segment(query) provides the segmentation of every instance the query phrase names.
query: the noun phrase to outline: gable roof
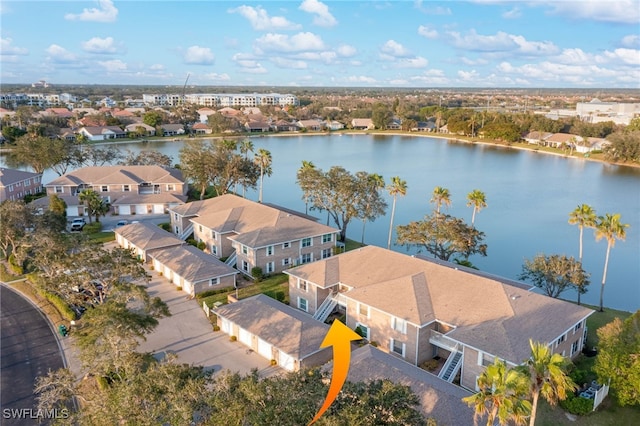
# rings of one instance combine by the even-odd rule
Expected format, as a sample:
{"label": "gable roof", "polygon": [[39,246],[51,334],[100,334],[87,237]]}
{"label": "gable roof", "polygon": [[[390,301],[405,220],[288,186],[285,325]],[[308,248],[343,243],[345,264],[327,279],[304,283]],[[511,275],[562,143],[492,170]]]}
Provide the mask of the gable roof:
{"label": "gable roof", "polygon": [[123,134],[125,133],[120,127],[116,126],[86,126],[80,130],[84,130],[92,136],[96,136],[106,134],[113,134],[111,133],[119,134]]}
{"label": "gable roof", "polygon": [[234,232],[238,234],[229,238],[250,247],[259,247],[306,237],[338,232],[336,229],[320,224],[297,215],[245,199],[232,194],[226,194],[221,196],[172,208],[171,211],[187,217],[193,216],[191,222],[222,233]]}
{"label": "gable roof", "polygon": [[472,394],[460,387],[447,382],[397,357],[368,345],[355,349],[352,353],[347,380],[354,382],[364,382],[387,379],[393,382],[410,387],[420,400],[419,408],[426,417],[435,419],[438,424],[453,426],[454,425],[467,425],[473,423],[474,410],[461,400],[465,397]]}
{"label": "gable roof", "polygon": [[149,250],[174,246],[184,245],[186,242],[178,238],[173,234],[164,230],[158,226],[144,222],[125,225],[115,229],[115,233],[122,236],[134,245],[144,250]]}
{"label": "gable roof", "polygon": [[341,294],[346,298],[355,300],[421,327],[435,320],[457,327],[447,335],[461,342],[518,364],[530,355],[529,338],[542,342],[551,342],[593,312],[589,309],[533,292],[528,286],[505,279],[500,279],[485,273],[475,273],[447,262],[433,262],[373,246],[368,246],[323,260],[289,269],[285,273],[311,282],[325,288],[339,283],[352,288]]}
{"label": "gable roof", "polygon": [[149,256],[166,266],[186,280],[193,283],[208,280],[212,278],[236,274],[239,272],[230,266],[222,262],[213,256],[205,253],[197,248],[190,245],[184,245],[170,247],[150,253]]}
{"label": "gable roof", "polygon": [[213,311],[219,316],[229,320],[285,353],[299,360],[303,359],[320,350],[320,346],[327,333],[329,326],[296,309],[275,300],[263,294],[260,294],[234,303],[221,306]]}
{"label": "gable roof", "polygon": [[0,185],[4,187],[8,186],[17,182],[21,182],[28,179],[40,176],[41,178],[42,174],[38,173],[29,172],[16,169],[4,168],[0,168]]}
{"label": "gable roof", "polygon": [[144,165],[128,166],[117,165],[115,166],[98,166],[86,167],[75,170],[53,180],[44,186],[63,185],[77,185],[82,183],[89,184],[132,184],[136,185],[144,182],[155,183],[184,183],[181,170],[154,165],[148,166]]}

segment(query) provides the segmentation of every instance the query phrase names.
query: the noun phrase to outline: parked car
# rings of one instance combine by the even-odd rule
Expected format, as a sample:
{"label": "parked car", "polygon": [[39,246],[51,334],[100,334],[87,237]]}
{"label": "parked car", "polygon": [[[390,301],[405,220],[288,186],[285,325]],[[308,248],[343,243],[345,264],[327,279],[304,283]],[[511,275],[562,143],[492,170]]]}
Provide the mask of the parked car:
{"label": "parked car", "polygon": [[86,223],[85,219],[83,218],[76,218],[72,221],[70,230],[73,231],[81,231],[84,227]]}
{"label": "parked car", "polygon": [[121,220],[117,222],[116,227],[120,227],[125,225],[129,223],[128,222],[127,220]]}

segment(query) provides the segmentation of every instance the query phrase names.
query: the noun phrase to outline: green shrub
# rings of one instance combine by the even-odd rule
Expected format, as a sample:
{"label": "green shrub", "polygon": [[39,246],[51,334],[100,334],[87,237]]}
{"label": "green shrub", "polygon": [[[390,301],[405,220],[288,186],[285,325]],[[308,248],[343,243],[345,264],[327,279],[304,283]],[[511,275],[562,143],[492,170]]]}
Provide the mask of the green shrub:
{"label": "green shrub", "polygon": [[93,234],[101,232],[102,228],[102,223],[100,222],[92,222],[94,223],[85,224],[82,230],[83,233],[89,234]]}
{"label": "green shrub", "polygon": [[203,241],[201,241],[197,243],[197,248],[201,250],[204,250],[206,247],[206,243]]}
{"label": "green shrub", "polygon": [[237,339],[237,337],[233,335],[231,337],[230,335],[230,340],[231,342],[235,342]]}
{"label": "green shrub", "polygon": [[271,359],[270,361],[270,365],[272,366],[276,366],[277,365],[277,361],[275,359]]}
{"label": "green shrub", "polygon": [[369,343],[371,344],[370,345],[374,347],[378,347],[379,344],[377,343],[379,342],[373,341]]}
{"label": "green shrub", "polygon": [[573,393],[569,393],[566,399],[560,402],[560,406],[572,414],[581,415],[587,415],[593,411],[594,400],[585,398],[579,396],[575,396]]}
{"label": "green shrub", "polygon": [[63,298],[56,294],[50,292],[39,287],[37,289],[38,294],[39,294],[51,303],[58,311],[65,320],[71,321],[77,319],[75,312]]}
{"label": "green shrub", "polygon": [[439,365],[438,360],[432,359],[430,359],[421,364],[421,368],[422,368],[428,371],[434,371],[438,366]]}
{"label": "green shrub", "polygon": [[213,325],[213,328],[212,326],[214,332],[216,332],[220,330],[220,327],[216,324],[217,325]]}
{"label": "green shrub", "polygon": [[14,274],[17,275],[21,275],[24,273],[24,269],[23,265],[19,264],[13,253],[11,253],[8,260],[9,264],[10,271]]}
{"label": "green shrub", "polygon": [[218,289],[204,291],[200,293],[197,294],[197,299],[202,299],[219,294],[226,293],[227,293],[233,290],[233,287],[228,287],[224,288]]}
{"label": "green shrub", "polygon": [[107,390],[109,387],[109,380],[105,377],[101,376],[97,376],[96,379],[97,384],[100,390]]}
{"label": "green shrub", "polygon": [[263,277],[263,272],[261,267],[257,266],[256,266],[251,269],[251,275],[254,279],[255,282],[260,282]]}
{"label": "green shrub", "polygon": [[161,227],[164,230],[170,232],[171,232],[171,224],[169,223],[162,223],[157,226]]}
{"label": "green shrub", "polygon": [[191,238],[190,238],[186,240],[187,243],[195,247],[197,247],[198,243],[195,239]]}
{"label": "green shrub", "polygon": [[182,291],[182,286],[178,286],[175,288],[179,291]]}

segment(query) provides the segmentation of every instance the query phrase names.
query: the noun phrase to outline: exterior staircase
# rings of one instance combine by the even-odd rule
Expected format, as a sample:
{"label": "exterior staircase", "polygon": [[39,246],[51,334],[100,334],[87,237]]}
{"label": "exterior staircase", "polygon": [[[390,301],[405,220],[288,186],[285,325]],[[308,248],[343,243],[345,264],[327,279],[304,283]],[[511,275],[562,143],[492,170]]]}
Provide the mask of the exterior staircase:
{"label": "exterior staircase", "polygon": [[337,294],[330,293],[327,297],[319,307],[313,316],[313,318],[319,321],[323,322],[326,320],[338,303],[338,299]]}
{"label": "exterior staircase", "polygon": [[461,367],[462,362],[462,355],[463,355],[461,351],[455,351],[449,356],[438,377],[450,383],[453,382],[454,379]]}
{"label": "exterior staircase", "polygon": [[225,264],[230,265],[228,266],[234,267],[236,263],[237,259],[237,254],[235,251],[225,260]]}
{"label": "exterior staircase", "polygon": [[179,235],[179,238],[183,240],[185,240],[193,233],[194,227],[193,229],[193,224],[190,224],[189,226],[184,229],[182,234]]}

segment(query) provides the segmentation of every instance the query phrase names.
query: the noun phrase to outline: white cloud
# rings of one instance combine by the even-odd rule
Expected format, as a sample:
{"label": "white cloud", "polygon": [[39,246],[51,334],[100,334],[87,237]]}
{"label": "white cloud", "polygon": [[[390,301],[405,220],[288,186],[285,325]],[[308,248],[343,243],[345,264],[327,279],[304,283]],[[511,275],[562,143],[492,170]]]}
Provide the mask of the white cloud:
{"label": "white cloud", "polygon": [[265,9],[260,6],[255,7],[244,5],[229,10],[230,13],[238,13],[247,19],[250,23],[253,29],[262,31],[267,30],[281,29],[282,30],[293,30],[301,28],[300,24],[296,24],[289,21],[284,17],[274,16],[276,17],[270,17]]}
{"label": "white cloud", "polygon": [[640,50],[623,48],[619,48],[612,51],[605,51],[604,56],[609,59],[616,62],[620,62],[631,65],[640,65]]}
{"label": "white cloud", "polygon": [[463,50],[489,52],[508,52],[531,56],[546,56],[556,54],[559,50],[557,46],[551,42],[545,41],[543,42],[529,41],[522,36],[510,34],[500,31],[493,35],[482,35],[478,34],[472,29],[468,34],[464,36],[457,32],[448,32],[452,45]]}
{"label": "white cloud", "polygon": [[269,59],[277,66],[281,68],[294,69],[307,69],[307,64],[305,61],[285,58],[279,57],[273,57]]}
{"label": "white cloud", "polygon": [[114,60],[102,61],[98,61],[98,64],[104,68],[107,72],[120,72],[127,71],[127,64],[122,61],[118,59]]}
{"label": "white cloud", "polygon": [[45,50],[49,55],[48,59],[53,62],[58,63],[68,63],[75,62],[77,59],[76,55],[75,55],[64,48],[56,44],[52,44]]}
{"label": "white cloud", "polygon": [[257,61],[253,58],[245,54],[235,54],[232,58],[241,69],[240,71],[255,74],[262,74],[267,73],[267,70]]}
{"label": "white cloud", "polygon": [[621,44],[626,47],[634,48],[636,47],[640,47],[640,35],[636,34],[626,35],[621,41]]}
{"label": "white cloud", "polygon": [[593,63],[594,59],[591,55],[585,53],[582,49],[577,48],[573,49],[564,49],[561,54],[556,56],[554,60],[560,63],[567,64],[573,64],[577,65],[580,64],[585,65]]}
{"label": "white cloud", "polygon": [[376,83],[376,79],[372,77],[366,76],[361,76],[352,76],[346,77],[345,81],[351,83],[364,83],[371,84]]}
{"label": "white cloud", "polygon": [[314,51],[324,50],[324,43],[320,37],[310,32],[302,32],[291,36],[280,34],[269,33],[255,40],[254,47],[257,53],[272,52],[291,52]]}
{"label": "white cloud", "polygon": [[419,56],[414,58],[406,58],[398,59],[394,64],[395,67],[400,68],[424,68],[428,66],[428,59]]}
{"label": "white cloud", "polygon": [[65,15],[65,19],[70,20],[101,22],[115,22],[118,14],[118,9],[113,4],[113,0],[98,0],[99,8],[83,9],[83,12],[79,14],[73,14],[69,13]]}
{"label": "white cloud", "polygon": [[185,64],[206,65],[210,65],[214,63],[215,57],[210,48],[197,46],[190,46],[185,52],[183,57]]}
{"label": "white cloud", "polygon": [[293,55],[291,55],[297,59],[316,61],[320,61],[329,64],[335,63],[337,59],[337,53],[330,51],[324,51],[322,52],[305,52]]}
{"label": "white cloud", "polygon": [[435,39],[439,36],[437,30],[431,28],[426,26],[420,25],[418,29],[418,34],[425,37],[429,39]]}
{"label": "white cloud", "polygon": [[435,69],[431,69],[426,71],[419,75],[414,76],[410,78],[411,81],[418,82],[425,85],[445,85],[451,83],[442,70]]}
{"label": "white cloud", "polygon": [[502,18],[507,19],[516,19],[521,17],[522,15],[522,11],[517,7],[514,8],[509,10],[501,14]]}
{"label": "white cloud", "polygon": [[216,81],[229,81],[231,80],[230,76],[226,73],[219,74],[217,73],[209,73],[204,75],[203,76],[203,77],[209,80]]}
{"label": "white cloud", "polygon": [[150,70],[157,71],[161,71],[165,69],[165,66],[161,64],[154,64],[150,66]]}
{"label": "white cloud", "polygon": [[552,8],[552,13],[562,15],[574,20],[583,20],[587,19],[596,21],[629,24],[637,26],[640,21],[640,9],[637,0],[582,0],[578,3],[571,1],[554,1],[544,2]]}
{"label": "white cloud", "polygon": [[403,46],[399,43],[394,40],[388,40],[380,49],[380,50],[384,56],[389,56],[395,58],[402,57],[406,57],[410,55],[410,52]]}
{"label": "white cloud", "polygon": [[299,9],[305,12],[311,13],[315,15],[313,20],[313,24],[318,26],[327,27],[335,26],[338,23],[334,16],[329,12],[328,6],[321,2],[317,0],[304,0],[300,6]]}
{"label": "white cloud", "polygon": [[352,57],[357,53],[357,49],[354,47],[350,45],[340,45],[336,50],[336,52],[339,56],[344,57]]}
{"label": "white cloud", "polygon": [[103,39],[98,37],[94,37],[89,40],[82,43],[82,48],[87,52],[92,53],[105,54],[116,53],[117,49],[114,44],[114,40],[111,36]]}
{"label": "white cloud", "polygon": [[423,6],[423,0],[414,0],[414,7],[424,13],[430,15],[451,15],[452,13],[451,9],[444,7],[440,6],[436,6],[430,1],[428,6]]}
{"label": "white cloud", "polygon": [[473,81],[477,80],[479,76],[478,72],[474,70],[470,71],[466,71],[460,70],[457,73],[458,78],[461,80],[466,82]]}
{"label": "white cloud", "polygon": [[0,38],[0,55],[28,55],[28,49],[24,48],[17,47],[12,45],[13,40],[10,38]]}

